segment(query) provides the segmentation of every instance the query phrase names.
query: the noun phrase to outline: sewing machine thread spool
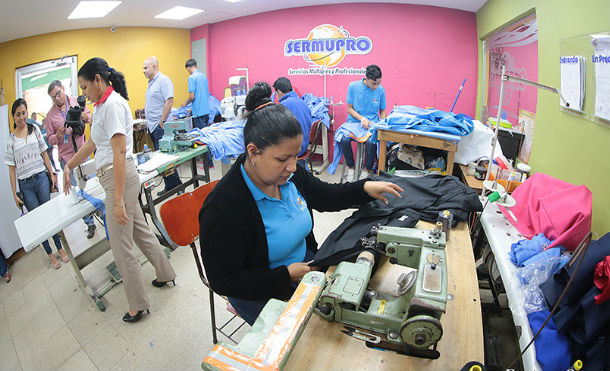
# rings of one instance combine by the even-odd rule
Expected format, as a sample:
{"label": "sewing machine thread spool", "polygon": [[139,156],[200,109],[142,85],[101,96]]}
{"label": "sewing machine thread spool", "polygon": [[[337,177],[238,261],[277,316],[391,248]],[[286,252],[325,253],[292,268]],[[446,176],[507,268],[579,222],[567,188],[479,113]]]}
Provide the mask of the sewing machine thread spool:
{"label": "sewing machine thread spool", "polygon": [[446,240],[449,240],[450,236],[451,227],[452,227],[453,216],[449,210],[444,210],[440,212],[437,218],[437,223],[442,223],[442,231],[445,232],[446,236]]}

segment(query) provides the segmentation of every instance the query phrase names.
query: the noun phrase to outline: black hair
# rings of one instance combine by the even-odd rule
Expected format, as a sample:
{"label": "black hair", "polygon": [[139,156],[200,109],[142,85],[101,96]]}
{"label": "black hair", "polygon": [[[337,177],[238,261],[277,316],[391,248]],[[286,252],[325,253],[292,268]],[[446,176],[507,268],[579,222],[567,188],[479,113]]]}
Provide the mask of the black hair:
{"label": "black hair", "polygon": [[63,86],[63,85],[60,80],[55,80],[51,82],[48,87],[48,95],[50,95],[52,90],[56,87],[62,88]]}
{"label": "black hair", "polygon": [[293,90],[291,83],[289,79],[285,77],[280,77],[274,82],[273,87],[276,91],[280,91],[285,94]]}
{"label": "black hair", "polygon": [[[27,103],[23,98],[20,98],[16,99],[12,106],[11,114],[13,117],[13,122],[15,113],[17,110],[21,105],[25,106],[25,107],[27,111]],[[34,128],[34,126],[26,121],[28,135],[29,135],[33,132]],[[17,126],[15,122],[14,123],[13,127],[15,130]],[[27,121],[27,116],[26,119]]]}
{"label": "black hair", "polygon": [[192,59],[187,60],[185,64],[185,68],[194,67],[192,66],[197,67],[197,62],[196,60],[191,58]]}
{"label": "black hair", "polygon": [[129,100],[124,76],[124,74],[108,66],[107,62],[103,58],[96,57],[88,60],[78,71],[78,76],[84,78],[89,81],[94,81],[95,75],[99,75],[106,83],[111,85],[115,91],[121,95],[124,99]]}
{"label": "black hair", "polygon": [[366,67],[366,77],[367,79],[376,80],[381,78],[382,74],[381,70],[379,66],[373,64]]}
{"label": "black hair", "polygon": [[285,139],[293,138],[303,134],[300,125],[293,113],[281,104],[275,104],[271,102],[270,97],[272,92],[271,87],[267,82],[257,82],[247,95],[245,103],[248,112],[246,115],[246,123],[244,129],[244,144],[253,143],[259,150],[263,150],[271,145],[276,145]]}

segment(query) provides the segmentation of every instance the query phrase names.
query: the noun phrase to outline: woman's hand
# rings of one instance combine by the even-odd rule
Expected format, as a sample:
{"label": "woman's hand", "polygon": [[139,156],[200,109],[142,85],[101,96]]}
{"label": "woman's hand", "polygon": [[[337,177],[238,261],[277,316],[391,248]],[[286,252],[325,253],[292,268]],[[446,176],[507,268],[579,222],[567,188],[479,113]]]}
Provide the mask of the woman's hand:
{"label": "woman's hand", "polygon": [[14,198],[17,208],[21,209],[24,204],[22,200],[15,194],[14,193]]}
{"label": "woman's hand", "polygon": [[389,193],[395,195],[396,197],[401,198],[399,192],[403,192],[402,188],[394,183],[382,181],[366,181],[364,184],[364,190],[369,196],[382,201],[388,205],[388,199],[382,194]]}
{"label": "woman's hand", "polygon": [[309,266],[312,261],[308,262],[303,262],[293,263],[288,266],[289,275],[292,282],[298,282],[302,279],[305,274],[309,272],[318,270],[318,268]]}
{"label": "woman's hand", "polygon": [[127,225],[130,220],[126,213],[125,205],[123,201],[122,200],[118,202],[115,202],[114,207],[114,213],[116,221],[121,225]]}
{"label": "woman's hand", "polygon": [[55,174],[53,173],[50,174],[51,184],[51,188],[52,190],[56,190],[57,188],[57,178]]}
{"label": "woman's hand", "polygon": [[71,171],[67,166],[64,167],[63,178],[63,190],[65,195],[67,195],[70,193],[71,185]]}

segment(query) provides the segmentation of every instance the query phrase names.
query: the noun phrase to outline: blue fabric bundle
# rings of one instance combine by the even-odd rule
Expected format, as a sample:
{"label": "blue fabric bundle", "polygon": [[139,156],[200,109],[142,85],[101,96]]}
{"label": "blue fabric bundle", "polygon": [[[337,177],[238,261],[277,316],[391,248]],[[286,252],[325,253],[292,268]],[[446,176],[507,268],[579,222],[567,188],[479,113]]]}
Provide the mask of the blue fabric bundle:
{"label": "blue fabric bundle", "polygon": [[395,107],[385,121],[391,130],[412,129],[430,132],[442,132],[454,135],[464,136],[469,134],[474,130],[474,125],[472,118],[462,113],[456,114],[434,109],[424,109],[414,106],[407,105]]}
{"label": "blue fabric bundle", "polygon": [[229,158],[236,157],[245,151],[243,135],[243,129],[245,125],[245,120],[239,120],[229,121],[213,124],[205,128],[201,129],[196,128],[190,131],[189,134],[195,133],[199,134],[198,140],[208,146],[211,154],[213,155],[214,159],[223,161],[225,163],[229,163]]}
{"label": "blue fabric bundle", "polygon": [[[570,352],[568,338],[564,335],[558,332],[553,318],[551,318],[534,342],[536,353],[536,358],[541,367],[545,371],[566,370],[570,368],[571,354]],[[540,311],[528,314],[528,320],[533,333],[535,334],[540,328],[550,313],[547,309]]]}
{"label": "blue fabric bundle", "polygon": [[546,238],[543,233],[541,233],[530,240],[524,239],[517,242],[511,245],[511,249],[509,253],[510,258],[513,263],[518,266],[523,267],[525,262],[542,251],[551,244],[551,241]]}
{"label": "blue fabric bundle", "polygon": [[310,93],[306,93],[301,97],[305,102],[310,110],[312,115],[313,121],[322,120],[320,121],[330,130],[330,118],[328,112],[328,108],[326,103],[326,98],[320,98]]}
{"label": "blue fabric bundle", "polygon": [[211,94],[209,94],[209,96],[208,101],[210,110],[208,122],[211,125],[214,121],[215,116],[220,113],[221,102],[217,99]]}

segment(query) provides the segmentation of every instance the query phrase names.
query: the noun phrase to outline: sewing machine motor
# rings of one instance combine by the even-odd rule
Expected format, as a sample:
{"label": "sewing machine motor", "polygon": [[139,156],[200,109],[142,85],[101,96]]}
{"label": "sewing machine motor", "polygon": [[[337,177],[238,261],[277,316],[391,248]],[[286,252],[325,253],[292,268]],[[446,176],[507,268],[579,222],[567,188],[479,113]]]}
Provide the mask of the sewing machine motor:
{"label": "sewing machine motor", "polygon": [[447,288],[447,274],[445,252],[446,241],[445,235],[438,225],[431,231],[411,228],[389,227],[379,227],[376,231],[375,249],[389,257],[391,263],[417,269],[399,276],[396,291],[389,293],[370,290],[368,286],[374,261],[373,254],[366,251],[360,254],[356,262],[341,262],[326,285],[314,311],[327,320],[339,322],[378,334],[372,337],[379,339],[373,343],[367,340],[367,346],[389,349],[401,354],[419,357],[437,359],[440,355],[435,346],[441,338],[443,333],[440,319],[446,308]]}

